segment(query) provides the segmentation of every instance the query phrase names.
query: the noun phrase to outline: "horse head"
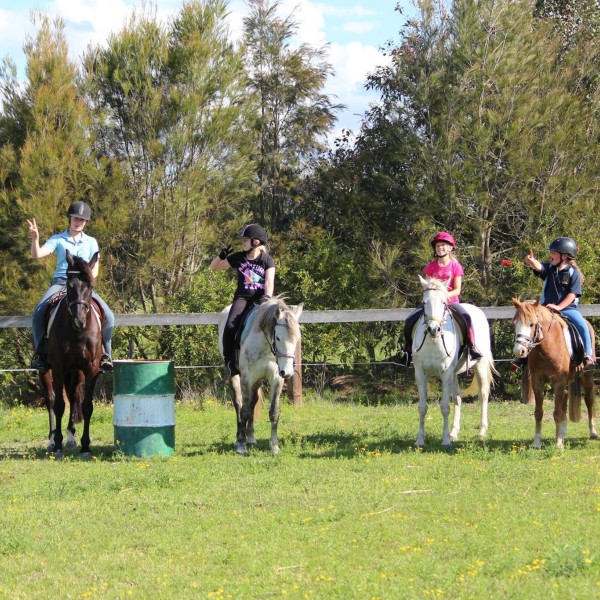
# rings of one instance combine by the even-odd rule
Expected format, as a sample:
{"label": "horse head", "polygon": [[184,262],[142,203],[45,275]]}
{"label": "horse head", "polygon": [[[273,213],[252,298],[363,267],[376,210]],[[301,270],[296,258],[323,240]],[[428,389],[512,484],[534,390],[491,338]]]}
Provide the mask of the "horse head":
{"label": "horse head", "polygon": [[433,338],[438,337],[442,332],[447,313],[448,295],[447,288],[444,282],[434,279],[426,279],[419,275],[419,278],[424,290],[422,303],[423,301],[424,314],[427,331]]}
{"label": "horse head", "polygon": [[516,312],[513,318],[513,324],[515,328],[515,342],[513,348],[513,354],[519,358],[524,358],[528,356],[532,349],[541,343],[544,338],[542,325],[546,316],[548,310],[540,304],[539,298],[534,302],[528,301],[522,302],[517,298],[512,298],[512,302],[516,309]]}
{"label": "horse head", "polygon": [[277,297],[259,306],[259,326],[264,333],[272,353],[277,362],[279,375],[285,379],[290,378],[294,373],[294,361],[297,344],[301,337],[299,323],[299,319],[303,309],[303,303],[293,307],[288,306],[281,297]]}
{"label": "horse head", "polygon": [[99,253],[96,252],[89,263],[80,257],[74,256],[67,250],[66,255],[68,265],[66,289],[68,312],[74,329],[81,332],[86,328],[87,318],[91,305],[94,281],[93,269],[98,259]]}

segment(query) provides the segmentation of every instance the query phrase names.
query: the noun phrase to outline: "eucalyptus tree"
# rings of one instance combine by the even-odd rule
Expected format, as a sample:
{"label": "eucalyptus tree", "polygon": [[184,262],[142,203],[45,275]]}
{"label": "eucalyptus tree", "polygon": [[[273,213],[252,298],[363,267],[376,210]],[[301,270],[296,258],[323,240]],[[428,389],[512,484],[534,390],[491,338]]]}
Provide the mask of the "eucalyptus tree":
{"label": "eucalyptus tree", "polygon": [[298,26],[292,15],[282,18],[278,16],[279,3],[268,0],[248,0],[250,12],[244,20],[244,48],[250,90],[258,96],[258,112],[254,127],[256,139],[255,156],[257,164],[256,179],[258,190],[254,203],[254,213],[274,231],[286,225],[300,202],[298,183],[306,173],[310,159],[325,149],[325,137],[335,122],[335,112],[342,107],[322,91],[327,78],[333,69],[326,59],[327,47],[314,48],[304,43],[294,49],[292,42]]}
{"label": "eucalyptus tree", "polygon": [[178,14],[166,26],[149,13],[135,14],[120,32],[109,37],[106,47],[89,48],[84,63],[87,79],[87,93],[96,118],[98,155],[105,159],[116,184],[106,201],[105,212],[112,214],[112,268],[115,285],[127,309],[158,310],[159,305],[188,284],[196,271],[205,267],[209,252],[213,252],[219,230],[231,222],[237,225],[243,217],[245,199],[252,190],[249,123],[252,119],[253,102],[247,91],[242,58],[230,39],[226,21],[226,3],[221,0],[192,1],[184,4]]}

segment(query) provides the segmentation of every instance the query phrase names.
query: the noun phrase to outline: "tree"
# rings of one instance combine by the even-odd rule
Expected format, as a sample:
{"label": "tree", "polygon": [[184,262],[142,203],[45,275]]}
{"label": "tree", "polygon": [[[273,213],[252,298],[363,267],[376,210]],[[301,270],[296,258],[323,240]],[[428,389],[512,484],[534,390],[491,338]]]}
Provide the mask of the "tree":
{"label": "tree", "polygon": [[324,137],[330,130],[335,121],[335,112],[342,106],[333,104],[331,99],[321,92],[332,67],[325,59],[326,47],[315,49],[304,44],[293,50],[289,41],[298,27],[292,15],[282,19],[277,16],[278,3],[267,0],[248,0],[250,15],[244,19],[244,49],[250,89],[258,95],[258,115],[255,123],[257,171],[256,175],[258,190],[253,207],[255,215],[273,231],[281,230],[290,220],[290,216],[301,201],[297,187],[311,157],[324,150]]}
{"label": "tree", "polygon": [[221,0],[196,1],[185,3],[168,27],[163,27],[149,14],[135,15],[122,31],[110,37],[107,47],[90,49],[85,60],[88,97],[95,110],[98,138],[97,150],[122,189],[122,196],[109,198],[103,213],[111,215],[113,279],[126,309],[155,310],[183,286],[188,285],[197,269],[206,265],[208,249],[230,221],[238,222],[242,219],[244,198],[251,192],[250,134],[247,124],[251,119],[252,104],[248,99],[241,56],[227,37],[225,2]]}

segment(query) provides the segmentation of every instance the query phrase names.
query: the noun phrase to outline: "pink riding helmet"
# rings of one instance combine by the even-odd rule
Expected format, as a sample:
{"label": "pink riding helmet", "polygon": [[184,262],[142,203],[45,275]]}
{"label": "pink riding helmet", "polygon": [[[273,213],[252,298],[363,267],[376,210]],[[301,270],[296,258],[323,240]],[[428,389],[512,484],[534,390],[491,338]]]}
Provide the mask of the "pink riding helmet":
{"label": "pink riding helmet", "polygon": [[456,245],[455,241],[451,234],[444,231],[439,231],[431,241],[431,246],[435,249],[436,243],[440,242],[444,242],[450,244],[454,250]]}

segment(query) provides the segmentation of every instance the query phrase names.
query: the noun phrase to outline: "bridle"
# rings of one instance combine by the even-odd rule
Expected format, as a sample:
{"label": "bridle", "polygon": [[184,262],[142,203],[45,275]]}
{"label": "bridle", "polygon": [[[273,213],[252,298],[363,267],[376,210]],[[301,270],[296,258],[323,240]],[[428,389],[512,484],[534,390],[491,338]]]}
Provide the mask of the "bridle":
{"label": "bridle", "polygon": [[[443,307],[442,316],[438,317],[426,314],[426,303],[423,304],[423,318],[425,326],[425,330],[422,341],[417,349],[418,352],[424,345],[427,335],[429,335],[433,338],[440,336],[444,350],[447,356],[451,356],[446,346],[444,332],[444,326],[447,321],[447,317],[449,313],[448,305],[447,301],[443,301]],[[429,324],[433,322],[440,325],[439,333],[436,335],[429,330]],[[431,289],[427,291],[435,291],[435,289]]]}
{"label": "bridle", "polygon": [[281,352],[277,349],[276,342],[276,327],[287,327],[287,325],[282,323],[276,323],[273,328],[272,333],[271,339],[268,338],[266,331],[264,334],[270,349],[275,359],[281,358],[285,358],[294,359],[295,355],[289,353]]}
{"label": "bridle", "polygon": [[[77,300],[68,301],[67,306],[68,311],[72,318],[75,318],[77,315],[73,314],[72,307],[79,305],[84,306],[85,310],[85,317],[89,312],[91,306],[90,302],[82,299],[75,299]],[[68,270],[66,274],[75,275],[79,275],[82,271]],[[67,288],[67,300],[69,300],[68,295],[68,285]]]}
{"label": "bridle", "polygon": [[[536,322],[530,325],[530,335],[519,333],[515,334],[515,343],[520,345],[527,349],[528,353],[543,342],[545,338],[543,331],[542,323],[536,314]],[[554,313],[551,319],[554,320]],[[550,327],[552,324],[551,320]]]}

